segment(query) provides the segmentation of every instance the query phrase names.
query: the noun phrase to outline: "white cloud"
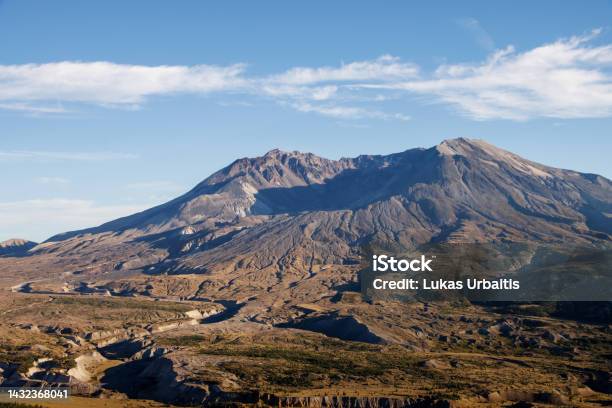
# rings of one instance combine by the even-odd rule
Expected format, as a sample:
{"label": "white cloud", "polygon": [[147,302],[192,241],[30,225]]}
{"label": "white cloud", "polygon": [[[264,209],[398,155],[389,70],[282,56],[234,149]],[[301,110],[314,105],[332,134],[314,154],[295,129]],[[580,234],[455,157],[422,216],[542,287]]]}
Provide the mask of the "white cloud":
{"label": "white cloud", "polygon": [[[111,108],[138,108],[153,96],[220,93],[243,96],[246,103],[251,103],[262,97],[303,112],[344,119],[408,120],[408,114],[384,112],[380,105],[393,98],[395,105],[402,98],[411,98],[418,103],[433,101],[451,106],[470,118],[478,120],[500,119],[523,120],[539,117],[562,119],[612,117],[612,45],[593,45],[592,40],[599,34],[597,30],[588,35],[563,39],[525,51],[518,51],[512,46],[493,52],[485,61],[468,64],[444,64],[428,75],[412,63],[387,55],[375,59],[351,62],[337,66],[307,67],[293,67],[283,72],[260,76],[248,76],[244,64],[224,66],[203,65],[195,66],[148,66],[115,64],[110,62],[61,62],[44,64],[0,65],[0,108],[27,112],[58,113],[64,108],[59,103],[86,103]],[[457,22],[471,32],[484,49],[493,47],[493,41],[475,19],[467,19]],[[0,159],[7,158],[6,152],[0,152]]]}
{"label": "white cloud", "polygon": [[108,152],[65,152],[43,151],[0,151],[0,161],[16,160],[21,161],[104,161],[115,160],[136,159],[140,156],[130,153]]}
{"label": "white cloud", "polygon": [[465,64],[445,65],[439,67],[433,78],[425,80],[400,82],[384,85],[364,85],[370,87],[403,90],[433,97],[437,101],[452,105],[470,117],[478,120],[493,119],[503,119],[524,120],[536,117],[545,117],[562,119],[607,117],[612,116],[612,45],[589,46],[588,42],[600,32],[595,30],[591,35],[560,40],[519,54],[512,46],[495,52],[484,63],[469,65]]}
{"label": "white cloud", "polygon": [[[353,117],[390,118],[395,115],[375,115],[351,114],[347,112],[366,111],[365,109],[349,107],[340,107],[328,108],[318,107],[311,109],[306,101],[328,101],[334,99],[346,99],[346,94],[350,93],[351,89],[350,85],[360,81],[366,81],[376,83],[412,79],[418,77],[418,68],[415,64],[401,62],[399,58],[388,55],[384,55],[376,59],[342,64],[338,67],[331,67],[327,66],[315,68],[309,67],[295,67],[281,73],[252,81],[258,92],[275,98],[294,100],[289,105],[296,107],[301,112],[313,112],[328,116],[341,117]],[[345,95],[340,95],[343,90]]]}
{"label": "white cloud", "polygon": [[66,61],[54,63],[15,65],[0,65],[0,100],[9,101],[50,101],[83,102],[101,105],[130,106],[142,104],[148,96],[178,93],[206,93],[239,88],[244,85],[244,81],[240,76],[244,69],[244,64],[237,64],[224,67],[208,65],[188,66],[153,66],[125,65],[108,62],[78,62]]}
{"label": "white cloud", "polygon": [[359,107],[331,105],[315,105],[308,103],[299,103],[292,106],[299,111],[304,112],[314,112],[326,116],[342,119],[360,119],[371,118],[387,120],[400,120],[405,121],[410,120],[410,116],[397,113],[390,113],[374,110],[369,110]]}
{"label": "white cloud", "polygon": [[39,177],[35,180],[40,184],[61,185],[65,185],[70,183],[70,180],[67,179],[62,177]]}
{"label": "white cloud", "polygon": [[[0,109],[37,113],[61,113],[68,112],[58,102],[91,104],[108,108],[138,109],[149,97],[176,94],[241,93],[246,95],[269,97],[278,102],[294,106],[295,102],[314,101],[326,101],[338,98],[338,92],[343,84],[358,81],[386,82],[414,78],[418,72],[416,65],[402,62],[396,57],[385,55],[373,60],[352,62],[335,67],[294,67],[282,73],[261,77],[244,77],[245,64],[237,64],[223,67],[210,65],[188,66],[148,66],[116,64],[111,62],[80,62],[68,61],[44,64],[0,65]],[[374,118],[390,118],[395,115],[376,115],[368,115]],[[322,109],[299,110],[325,114]],[[351,111],[355,108],[343,108]]]}
{"label": "white cloud", "polygon": [[276,98],[301,99],[322,101],[330,99],[337,96],[338,86],[334,85],[326,86],[301,86],[289,85],[281,83],[263,83],[258,89],[259,93]]}
{"label": "white cloud", "polygon": [[339,67],[321,67],[317,68],[301,67],[292,68],[281,74],[269,77],[267,80],[272,83],[276,83],[288,85],[304,85],[328,82],[371,81],[385,81],[398,80],[417,77],[419,70],[415,64],[401,62],[399,58],[388,55],[384,55],[374,60],[353,62],[348,64],[343,64]]}
{"label": "white cloud", "polygon": [[49,114],[68,113],[67,110],[60,106],[47,106],[35,105],[23,103],[0,103],[0,109],[5,110],[24,112],[28,113],[37,114]]}
{"label": "white cloud", "polygon": [[131,205],[102,205],[86,200],[80,200],[56,198],[57,199],[40,199],[5,202],[0,202],[0,240],[16,237],[29,239],[40,242],[55,234],[71,230],[87,228],[149,208],[151,204]]}

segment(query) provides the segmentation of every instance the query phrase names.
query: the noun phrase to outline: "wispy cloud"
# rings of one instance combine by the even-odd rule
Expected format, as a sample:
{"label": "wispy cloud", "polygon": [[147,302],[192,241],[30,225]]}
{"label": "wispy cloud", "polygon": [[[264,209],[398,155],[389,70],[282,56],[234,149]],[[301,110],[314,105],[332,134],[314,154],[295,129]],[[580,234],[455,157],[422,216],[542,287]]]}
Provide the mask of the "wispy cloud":
{"label": "wispy cloud", "polygon": [[466,30],[474,39],[479,46],[487,51],[491,51],[495,49],[495,44],[493,39],[490,35],[481,25],[479,21],[474,18],[468,17],[470,18],[466,18],[458,19],[456,22],[459,26]]}
{"label": "wispy cloud", "polygon": [[[605,117],[612,117],[612,45],[592,45],[592,41],[601,31],[595,30],[591,34],[563,39],[528,50],[518,51],[512,46],[491,52],[486,60],[469,64],[443,64],[430,73],[423,72],[416,64],[388,55],[369,60],[343,63],[337,66],[297,67],[263,76],[249,76],[243,63],[226,66],[203,65],[193,66],[148,66],[115,64],[110,62],[61,62],[45,64],[0,65],[0,109],[27,110],[37,109],[52,114],[58,103],[73,104],[91,104],[108,108],[138,108],[155,96],[185,94],[215,94],[241,95],[250,105],[262,97],[302,112],[343,119],[407,120],[410,116],[405,113],[388,112],[386,101],[393,99],[396,106],[402,98],[421,103],[437,102],[451,106],[467,117],[478,120],[500,119],[523,120],[539,117],[563,119]],[[457,22],[472,34],[484,49],[494,49],[493,40],[475,19],[468,18]],[[31,152],[0,152],[0,158],[28,156]]]}
{"label": "wispy cloud", "polygon": [[322,105],[315,105],[303,102],[292,105],[296,110],[303,112],[314,112],[322,115],[340,119],[363,119],[372,118],[386,120],[397,120],[406,121],[410,120],[410,116],[396,113],[388,113],[376,110],[370,110],[352,106]]}
{"label": "wispy cloud", "polygon": [[244,85],[244,80],[240,77],[245,67],[242,63],[224,67],[208,65],[188,66],[146,66],[117,64],[109,62],[77,62],[67,61],[63,62],[40,64],[10,65],[0,65],[0,99],[6,101],[50,101],[57,100],[129,107],[143,103],[149,96],[177,93],[205,93],[239,88]]}
{"label": "wispy cloud", "polygon": [[37,241],[41,241],[57,233],[90,227],[149,208],[152,204],[128,205],[103,205],[87,200],[56,198],[54,199],[39,199],[5,202],[0,202],[0,240],[16,237],[21,237]]}
{"label": "wispy cloud", "polygon": [[[47,113],[64,113],[66,108],[40,104],[44,102],[84,103],[110,108],[137,109],[150,98],[155,96],[180,94],[239,93],[255,96],[269,97],[281,103],[311,101],[329,101],[337,98],[339,87],[357,81],[369,81],[376,82],[414,78],[419,71],[415,64],[401,62],[398,58],[386,55],[373,60],[353,62],[336,67],[294,67],[282,73],[261,77],[245,77],[246,64],[240,63],[224,67],[211,65],[187,66],[153,66],[125,65],[108,62],[77,62],[69,61],[44,64],[0,65],[0,109],[28,112]],[[322,109],[308,111],[324,114]],[[370,117],[383,117],[374,113]]]}
{"label": "wispy cloud", "polygon": [[50,114],[66,113],[70,112],[61,106],[47,106],[35,105],[23,103],[0,103],[0,110],[6,110],[23,112],[35,114]]}
{"label": "wispy cloud", "polygon": [[117,160],[136,159],[140,156],[130,153],[108,152],[67,152],[15,150],[13,151],[0,151],[0,161],[16,160],[21,161],[102,161]]}
{"label": "wispy cloud", "polygon": [[612,115],[612,45],[590,46],[589,42],[600,33],[596,30],[590,34],[563,39],[523,52],[518,52],[511,46],[492,53],[486,61],[478,64],[453,64],[439,66],[432,78],[415,81],[398,82],[392,84],[364,85],[372,88],[403,90],[410,93],[430,96],[435,101],[451,105],[467,116],[477,120],[500,119],[524,120],[536,117],[543,117],[563,119],[608,117]]}
{"label": "wispy cloud", "polygon": [[330,66],[316,68],[304,67],[298,67],[292,68],[282,74],[270,76],[267,81],[271,83],[277,83],[287,85],[306,85],[327,82],[376,81],[387,81],[398,80],[417,77],[419,72],[418,66],[414,64],[402,62],[399,58],[389,55],[384,55],[374,60],[368,61],[361,61],[343,64],[339,67],[328,67]]}
{"label": "wispy cloud", "polygon": [[[314,113],[329,117],[345,119],[356,119],[409,120],[409,116],[404,114],[384,112],[377,108],[347,105],[347,101],[358,101],[363,102],[364,98],[356,94],[353,85],[363,82],[376,83],[387,83],[418,78],[419,69],[415,64],[403,62],[398,58],[390,55],[384,55],[373,60],[352,62],[335,67],[326,66],[314,68],[310,67],[294,67],[282,73],[258,79],[252,81],[254,89],[261,94],[272,97],[283,104],[290,106],[301,112]],[[371,98],[366,102],[383,102],[379,94],[379,98]]]}

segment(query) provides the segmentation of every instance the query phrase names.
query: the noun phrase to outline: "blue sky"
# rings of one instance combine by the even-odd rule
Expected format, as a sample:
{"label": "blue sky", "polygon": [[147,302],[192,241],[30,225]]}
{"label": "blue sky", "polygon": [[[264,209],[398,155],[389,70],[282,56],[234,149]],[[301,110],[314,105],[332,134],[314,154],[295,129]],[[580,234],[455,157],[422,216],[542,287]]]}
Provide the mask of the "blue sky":
{"label": "blue sky", "polygon": [[40,241],[61,231],[91,226],[165,201],[183,192],[238,157],[260,155],[273,148],[308,151],[330,158],[401,151],[416,146],[429,147],[454,136],[480,138],[543,164],[611,176],[612,72],[612,4],[608,1],[574,2],[543,1],[535,2],[364,2],[360,1],[256,2],[55,1],[0,0],[0,172],[4,175],[0,197],[0,240],[17,236]]}

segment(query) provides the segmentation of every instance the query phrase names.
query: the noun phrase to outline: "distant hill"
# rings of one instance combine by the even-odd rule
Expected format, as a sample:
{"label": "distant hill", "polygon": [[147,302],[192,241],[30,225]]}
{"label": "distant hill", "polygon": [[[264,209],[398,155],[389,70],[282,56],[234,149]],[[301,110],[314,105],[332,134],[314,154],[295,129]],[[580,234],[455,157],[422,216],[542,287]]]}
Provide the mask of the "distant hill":
{"label": "distant hill", "polygon": [[35,247],[37,243],[30,241],[22,239],[10,239],[0,243],[0,256],[20,256],[25,254],[31,249]]}

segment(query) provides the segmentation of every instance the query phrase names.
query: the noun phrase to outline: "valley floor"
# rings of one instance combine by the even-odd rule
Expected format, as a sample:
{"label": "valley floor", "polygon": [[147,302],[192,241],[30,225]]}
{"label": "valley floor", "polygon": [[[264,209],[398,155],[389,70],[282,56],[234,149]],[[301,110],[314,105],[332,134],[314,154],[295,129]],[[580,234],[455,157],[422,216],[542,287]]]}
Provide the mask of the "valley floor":
{"label": "valley floor", "polygon": [[285,302],[262,305],[258,299],[223,300],[153,296],[111,296],[99,293],[82,294],[40,289],[35,286],[27,291],[3,291],[0,298],[0,383],[4,386],[70,385],[74,395],[68,402],[37,402],[44,407],[132,407],[237,405],[312,406],[328,405],[431,407],[511,406],[521,402],[535,406],[599,407],[612,405],[611,369],[612,335],[609,323],[589,323],[555,317],[545,305],[515,305],[493,308],[458,302],[434,303],[362,302],[359,293],[347,291],[309,303]]}

